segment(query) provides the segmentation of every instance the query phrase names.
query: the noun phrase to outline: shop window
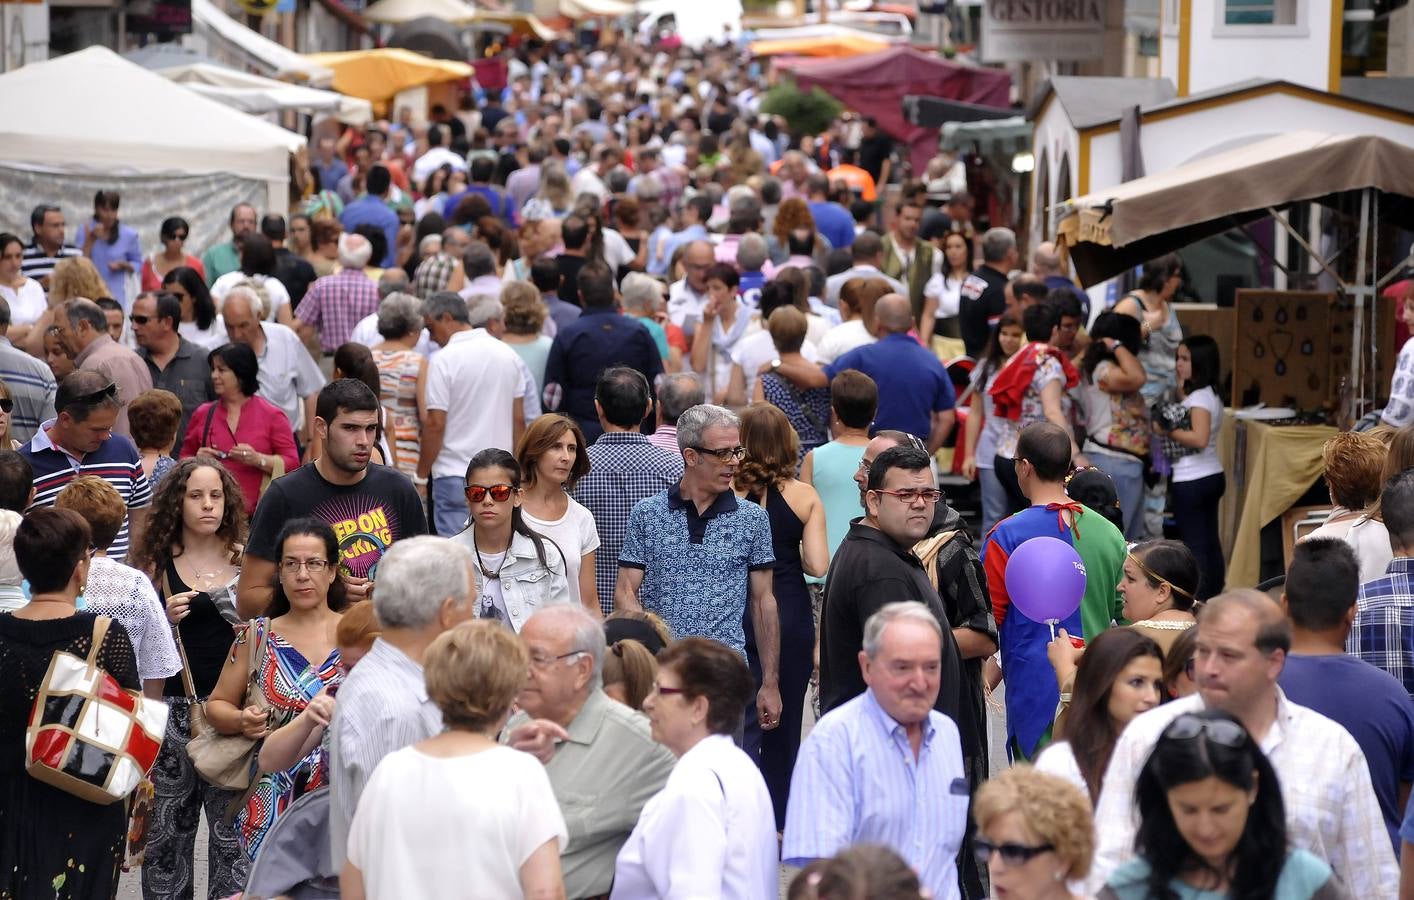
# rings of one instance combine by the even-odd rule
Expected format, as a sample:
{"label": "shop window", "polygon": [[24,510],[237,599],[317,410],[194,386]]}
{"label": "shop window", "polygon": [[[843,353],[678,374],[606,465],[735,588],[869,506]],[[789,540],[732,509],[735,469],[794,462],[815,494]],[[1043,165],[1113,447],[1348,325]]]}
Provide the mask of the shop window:
{"label": "shop window", "polygon": [[1298,24],[1297,0],[1224,0],[1224,15],[1223,24],[1231,26],[1254,25],[1281,25],[1292,26]]}

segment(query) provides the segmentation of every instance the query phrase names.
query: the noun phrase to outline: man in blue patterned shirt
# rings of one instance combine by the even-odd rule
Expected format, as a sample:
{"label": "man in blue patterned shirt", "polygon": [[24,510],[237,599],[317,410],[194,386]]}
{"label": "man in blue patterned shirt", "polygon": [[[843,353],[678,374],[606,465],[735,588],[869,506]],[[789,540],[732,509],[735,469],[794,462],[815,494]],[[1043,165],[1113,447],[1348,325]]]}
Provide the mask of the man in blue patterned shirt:
{"label": "man in blue patterned shirt", "polygon": [[596,523],[601,543],[596,556],[596,578],[602,611],[607,615],[613,608],[612,600],[618,572],[618,560],[631,510],[639,501],[674,486],[682,478],[684,467],[681,453],[671,454],[650,443],[638,429],[652,407],[652,394],[647,379],[637,370],[623,366],[607,369],[599,376],[594,403],[604,433],[586,450],[590,463],[589,472],[576,485],[573,497],[590,511]]}
{"label": "man in blue patterned shirt", "polygon": [[1347,652],[1374,665],[1400,680],[1407,692],[1414,698],[1414,472],[1408,470],[1390,479],[1381,494],[1380,507],[1393,555],[1384,577],[1367,582],[1360,587],[1357,599],[1357,613],[1346,643]]}
{"label": "man in blue patterned shirt", "polygon": [[776,602],[773,592],[774,557],[769,520],[762,506],[738,500],[733,491],[733,478],[746,450],[740,444],[740,418],[722,407],[701,404],[685,411],[678,421],[678,438],[685,465],[681,483],[639,502],[631,512],[621,552],[614,600],[617,609],[648,610],[664,618],[676,638],[699,636],[715,639],[745,656],[744,616],[749,607],[763,673],[755,708],[763,731],[778,726],[781,707],[778,683],[779,633]]}

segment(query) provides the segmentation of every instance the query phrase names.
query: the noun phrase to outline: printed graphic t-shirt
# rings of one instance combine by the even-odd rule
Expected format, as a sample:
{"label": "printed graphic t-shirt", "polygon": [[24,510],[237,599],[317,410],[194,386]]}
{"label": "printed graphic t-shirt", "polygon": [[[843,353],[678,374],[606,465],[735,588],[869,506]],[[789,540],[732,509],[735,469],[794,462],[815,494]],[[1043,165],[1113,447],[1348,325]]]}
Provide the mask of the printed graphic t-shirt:
{"label": "printed graphic t-shirt", "polygon": [[390,468],[371,463],[363,480],[353,485],[336,485],[325,481],[312,462],[272,482],[260,501],[251,523],[247,553],[274,562],[278,551],[274,541],[288,520],[309,515],[331,525],[340,547],[340,570],[355,577],[372,578],[381,555],[392,543],[406,537],[425,534],[428,530],[424,508],[408,477]]}

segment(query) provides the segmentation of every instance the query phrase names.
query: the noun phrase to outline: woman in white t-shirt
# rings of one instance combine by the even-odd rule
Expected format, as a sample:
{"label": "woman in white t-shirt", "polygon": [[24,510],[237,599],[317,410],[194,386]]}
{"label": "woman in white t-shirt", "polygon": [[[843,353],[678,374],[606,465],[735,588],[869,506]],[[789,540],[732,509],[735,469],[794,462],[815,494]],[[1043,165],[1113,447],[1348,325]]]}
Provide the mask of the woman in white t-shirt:
{"label": "woman in white t-shirt", "polygon": [[515,454],[525,478],[521,511],[523,522],[538,534],[553,541],[563,556],[570,597],[595,616],[602,615],[595,577],[595,560],[600,541],[593,515],[569,495],[576,483],[590,470],[584,434],[574,419],[558,414],[545,414],[531,423],[516,446]]}
{"label": "woman in white t-shirt", "polygon": [[426,649],[423,664],[428,696],[440,709],[447,731],[387,755],[378,765],[360,796],[350,830],[347,858],[340,880],[344,897],[375,899],[386,898],[473,896],[495,900],[528,897],[564,897],[559,855],[567,843],[567,829],[543,765],[532,755],[497,744],[497,738],[526,679],[530,658],[518,638],[501,624],[481,619],[444,632]]}
{"label": "woman in white t-shirt", "polygon": [[[1180,538],[1193,552],[1198,561],[1201,574],[1199,600],[1205,600],[1223,590],[1225,564],[1219,539],[1218,507],[1225,490],[1225,476],[1217,452],[1219,430],[1222,423],[1223,405],[1214,388],[1219,376],[1220,357],[1217,342],[1207,335],[1196,335],[1183,340],[1176,351],[1176,368],[1179,396],[1190,417],[1190,428],[1167,431],[1169,439],[1201,452],[1177,459],[1173,464],[1170,500]],[[1154,429],[1164,434],[1159,424]]]}
{"label": "woman in white t-shirt", "polygon": [[48,307],[44,290],[39,283],[23,274],[22,267],[24,243],[17,235],[0,233],[0,296],[8,304],[10,312],[10,328],[8,337],[13,344],[20,344],[29,333],[32,325],[44,314]]}
{"label": "woman in white t-shirt", "polygon": [[997,477],[994,468],[998,442],[1007,429],[1007,423],[995,416],[989,391],[1002,368],[1021,349],[1025,336],[1018,318],[1006,313],[1000,320],[970,378],[970,403],[964,434],[964,459],[961,472],[966,478],[979,480],[982,505],[982,534],[987,534],[996,523],[1007,515],[1007,499],[1005,489]]}

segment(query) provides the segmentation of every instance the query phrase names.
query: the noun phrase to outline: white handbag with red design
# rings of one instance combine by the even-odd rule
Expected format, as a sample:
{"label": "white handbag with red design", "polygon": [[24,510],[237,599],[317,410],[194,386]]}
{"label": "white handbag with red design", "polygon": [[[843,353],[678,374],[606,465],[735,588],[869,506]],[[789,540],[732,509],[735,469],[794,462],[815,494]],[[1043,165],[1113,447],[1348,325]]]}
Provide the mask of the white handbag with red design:
{"label": "white handbag with red design", "polygon": [[168,710],[166,703],[126,690],[96,662],[111,619],[100,616],[95,622],[89,655],[86,660],[64,651],[55,652],[38,693],[26,733],[26,761],[28,773],[36,779],[95,804],[108,804],[125,799],[154,765],[165,732]]}

